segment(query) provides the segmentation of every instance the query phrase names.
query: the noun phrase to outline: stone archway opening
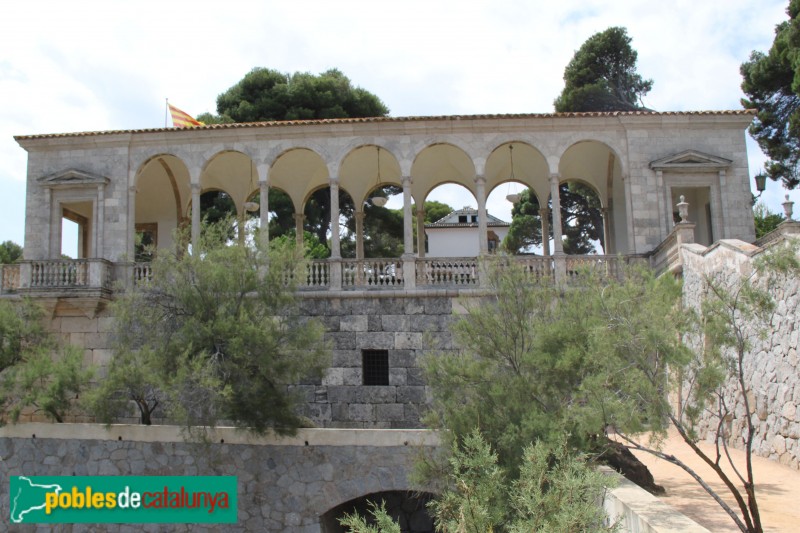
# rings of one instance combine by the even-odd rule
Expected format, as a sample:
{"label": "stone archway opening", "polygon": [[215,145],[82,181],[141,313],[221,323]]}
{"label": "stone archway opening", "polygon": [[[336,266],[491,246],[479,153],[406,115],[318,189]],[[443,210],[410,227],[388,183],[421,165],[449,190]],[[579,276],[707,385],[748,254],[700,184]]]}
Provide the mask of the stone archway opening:
{"label": "stone archway opening", "polygon": [[436,497],[431,493],[407,491],[384,491],[367,495],[348,501],[329,510],[320,518],[321,529],[322,533],[345,533],[346,529],[339,524],[339,519],[349,514],[357,513],[361,516],[366,518],[368,523],[374,525],[370,512],[371,502],[379,504],[383,501],[388,514],[399,523],[402,533],[431,533],[435,531],[433,520],[427,509],[427,504]]}

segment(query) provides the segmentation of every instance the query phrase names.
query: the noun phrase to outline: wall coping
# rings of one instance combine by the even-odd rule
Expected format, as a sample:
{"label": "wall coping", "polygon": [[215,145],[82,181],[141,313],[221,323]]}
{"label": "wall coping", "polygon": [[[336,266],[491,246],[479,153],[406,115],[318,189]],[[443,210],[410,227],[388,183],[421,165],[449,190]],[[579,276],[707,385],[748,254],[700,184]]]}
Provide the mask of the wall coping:
{"label": "wall coping", "polygon": [[[271,433],[260,436],[238,428],[226,427],[217,427],[208,431],[209,441],[231,444],[270,446],[370,446],[375,447],[406,446],[438,446],[440,442],[438,433],[432,430],[414,429],[342,429],[300,428],[295,436],[282,437]],[[62,423],[31,422],[0,427],[0,438],[103,440],[109,440],[147,442],[187,442],[182,426],[154,425],[150,426],[126,424]]]}
{"label": "wall coping", "polygon": [[607,492],[604,501],[604,507],[611,521],[619,520],[621,531],[644,533],[711,533],[709,530],[681,513],[637,485],[618,474],[609,467],[601,466],[600,469],[604,474],[617,479],[617,486]]}

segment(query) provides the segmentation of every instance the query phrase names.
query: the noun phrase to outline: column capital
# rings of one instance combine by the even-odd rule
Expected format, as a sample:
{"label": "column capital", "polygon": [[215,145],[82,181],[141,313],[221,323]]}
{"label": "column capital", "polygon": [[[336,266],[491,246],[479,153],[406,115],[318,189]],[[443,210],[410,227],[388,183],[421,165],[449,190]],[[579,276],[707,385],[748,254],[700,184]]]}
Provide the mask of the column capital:
{"label": "column capital", "polygon": [[561,174],[559,173],[550,173],[549,176],[549,178],[551,182],[556,181],[556,183],[559,183],[561,178]]}
{"label": "column capital", "polygon": [[419,208],[415,210],[415,214],[418,216],[423,216],[424,218],[425,213],[425,209],[423,208]]}
{"label": "column capital", "polygon": [[190,186],[192,192],[198,192],[198,194],[201,190],[201,185],[198,183],[191,183]]}
{"label": "column capital", "polygon": [[138,187],[136,186],[129,186],[128,188],[128,192],[134,194],[138,192]]}
{"label": "column capital", "polygon": [[354,213],[354,217],[358,222],[358,220],[363,221],[365,217],[365,212],[363,211],[355,211]]}
{"label": "column capital", "polygon": [[403,187],[410,186],[412,183],[412,177],[410,176],[402,176],[401,179]]}
{"label": "column capital", "polygon": [[297,221],[303,222],[304,221],[306,217],[304,213],[294,213],[293,215],[294,219],[297,223]]}
{"label": "column capital", "polygon": [[486,181],[485,177],[482,175],[476,175],[474,179],[475,184],[479,186],[481,186],[485,185]]}
{"label": "column capital", "polygon": [[539,212],[540,217],[547,217],[547,214],[548,216],[550,212],[550,208],[548,207],[540,207]]}
{"label": "column capital", "polygon": [[339,185],[339,181],[338,177],[330,177],[328,181],[329,181],[329,185],[331,188],[335,188],[334,187],[338,189]]}

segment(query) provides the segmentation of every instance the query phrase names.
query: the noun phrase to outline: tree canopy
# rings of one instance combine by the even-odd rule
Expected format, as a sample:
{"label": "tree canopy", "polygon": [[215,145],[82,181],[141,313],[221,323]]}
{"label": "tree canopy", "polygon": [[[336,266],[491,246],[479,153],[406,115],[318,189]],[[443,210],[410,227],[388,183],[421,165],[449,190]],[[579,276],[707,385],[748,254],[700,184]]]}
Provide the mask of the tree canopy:
{"label": "tree canopy", "polygon": [[79,394],[87,385],[93,374],[93,368],[83,368],[83,351],[71,345],[59,345],[54,337],[43,328],[44,310],[33,302],[26,299],[21,301],[0,300],[0,423],[8,420],[16,422],[24,410],[30,408],[43,413],[49,418],[57,422],[63,422],[66,414]]}
{"label": "tree canopy", "polygon": [[13,263],[22,257],[23,250],[21,246],[9,240],[0,243],[0,264],[8,264]]}
{"label": "tree canopy", "polygon": [[291,280],[306,273],[302,258],[290,247],[268,249],[260,239],[246,239],[254,245],[227,245],[229,221],[204,228],[200,243],[193,243],[192,254],[161,250],[153,263],[152,279],[125,293],[114,303],[114,357],[109,366],[109,375],[93,393],[93,408],[101,420],[109,422],[121,416],[130,416],[131,400],[138,409],[143,423],[149,424],[157,414],[190,427],[212,426],[221,419],[260,433],[271,427],[279,433],[291,433],[303,422],[298,413],[299,398],[290,387],[307,380],[319,379],[329,363],[329,352],[322,339],[322,327],[317,321],[298,320]]}
{"label": "tree canopy", "polygon": [[337,69],[331,69],[318,75],[305,72],[284,73],[268,68],[256,67],[217,98],[217,116],[202,114],[197,119],[207,123],[222,122],[244,122],[386,116],[390,111],[377,96],[362,88],[353,86],[349,78]]}
{"label": "tree canopy", "polygon": [[768,52],[753,51],[749,60],[741,65],[741,73],[743,77],[742,90],[748,96],[742,100],[743,107],[756,109],[758,114],[748,130],[769,158],[765,165],[765,172],[773,181],[782,180],[785,187],[793,190],[800,182],[800,87],[800,0],[791,0],[787,9],[790,20],[776,25],[774,43]]}
{"label": "tree canopy", "polygon": [[590,37],[574,55],[564,72],[565,87],[554,103],[557,112],[624,111],[644,109],[641,100],[652,88],[653,80],[646,80],[636,71],[637,53],[631,46],[631,40],[624,27],[611,27]]}
{"label": "tree canopy", "polygon": [[[594,243],[598,241],[605,251],[602,213],[600,201],[594,190],[579,182],[572,181],[563,183],[559,186],[562,225],[563,249],[566,254],[589,254],[597,251]],[[542,244],[540,205],[535,193],[531,189],[526,189],[520,193],[520,200],[512,207],[512,220],[509,232],[503,242],[504,249],[510,253],[523,253],[531,248]],[[547,237],[552,238],[552,213],[549,217],[549,227],[551,232]]]}

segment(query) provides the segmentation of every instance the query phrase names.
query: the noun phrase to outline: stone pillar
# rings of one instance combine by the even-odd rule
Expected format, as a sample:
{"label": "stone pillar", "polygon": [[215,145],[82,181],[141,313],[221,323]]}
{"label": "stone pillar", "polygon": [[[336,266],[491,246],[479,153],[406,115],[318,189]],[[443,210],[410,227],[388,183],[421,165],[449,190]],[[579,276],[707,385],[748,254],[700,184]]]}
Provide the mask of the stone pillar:
{"label": "stone pillar", "polygon": [[403,204],[404,230],[404,242],[403,265],[403,283],[406,290],[414,289],[416,286],[416,263],[415,256],[413,252],[413,220],[411,202],[411,187],[412,181],[410,176],[402,176],[404,206]]}
{"label": "stone pillar", "polygon": [[330,207],[331,225],[331,259],[341,259],[339,232],[339,219],[340,215],[339,200],[339,186],[338,179],[332,177],[329,181],[330,189],[331,209]]}
{"label": "stone pillar", "polygon": [[267,180],[259,180],[259,216],[260,220],[259,237],[266,244],[269,240],[268,215],[269,217],[269,188]]}
{"label": "stone pillar", "polygon": [[626,219],[628,238],[627,236],[628,248],[628,253],[635,254],[636,252],[636,240],[634,230],[633,203],[632,197],[630,177],[626,175],[622,175],[624,187],[626,211]]}
{"label": "stone pillar", "polygon": [[[135,242],[136,238],[135,223],[135,208],[137,188],[131,185],[128,189],[128,213],[127,236],[127,245],[126,247],[127,261],[131,262],[135,262]],[[180,220],[178,222],[180,225]]]}
{"label": "stone pillar", "polygon": [[475,179],[477,193],[478,213],[478,221],[479,255],[484,255],[488,253],[487,217],[486,210],[485,180],[483,176],[477,176]]}
{"label": "stone pillar", "polygon": [[556,173],[550,174],[551,202],[552,207],[554,243],[553,250],[554,255],[559,255],[563,254],[562,230],[562,223],[560,209],[560,195],[559,191],[560,179],[560,174]]}
{"label": "stone pillar", "polygon": [[302,249],[304,244],[304,225],[305,215],[302,213],[294,213],[296,236],[296,244],[299,249]]}
{"label": "stone pillar", "polygon": [[611,255],[610,250],[610,245],[611,239],[609,209],[607,208],[602,208],[601,211],[602,215],[603,229],[604,243],[603,250],[605,255]]}
{"label": "stone pillar", "polygon": [[404,257],[408,256],[413,257],[413,234],[411,200],[411,176],[402,176],[403,196],[404,240]]}
{"label": "stone pillar", "polygon": [[97,258],[105,258],[104,241],[105,209],[105,184],[98,185],[98,192],[96,216],[95,236],[94,257]]}
{"label": "stone pillar", "polygon": [[363,224],[364,224],[365,213],[362,211],[356,211],[354,215],[355,219],[356,239],[356,259],[364,259],[364,247],[363,240],[364,228]]}
{"label": "stone pillar", "polygon": [[[46,220],[44,242],[46,242],[46,253],[44,258],[49,259],[56,258],[60,258],[60,248],[55,256],[55,246],[53,240],[54,233],[53,228],[53,212],[52,191],[49,187],[44,189],[45,202],[44,206],[47,210],[48,215]],[[24,259],[30,259],[30,258],[23,255]],[[59,235],[59,244],[60,242],[60,233]]]}
{"label": "stone pillar", "polygon": [[424,219],[425,213],[424,209],[417,209],[416,212],[417,234],[417,257],[421,258],[425,258],[425,231],[424,226],[425,224]]}
{"label": "stone pillar", "polygon": [[[191,239],[192,245],[199,243],[200,238],[201,224],[200,199],[200,191],[201,189],[200,184],[192,183],[191,186],[192,210],[192,218]],[[192,252],[195,252],[194,248]]]}
{"label": "stone pillar", "polygon": [[542,252],[543,256],[550,256],[549,233],[549,218],[550,208],[540,208],[539,212],[541,223],[542,247]]}

